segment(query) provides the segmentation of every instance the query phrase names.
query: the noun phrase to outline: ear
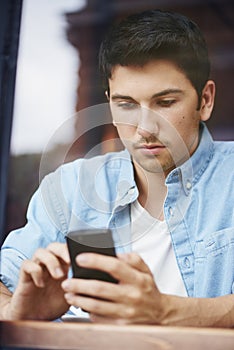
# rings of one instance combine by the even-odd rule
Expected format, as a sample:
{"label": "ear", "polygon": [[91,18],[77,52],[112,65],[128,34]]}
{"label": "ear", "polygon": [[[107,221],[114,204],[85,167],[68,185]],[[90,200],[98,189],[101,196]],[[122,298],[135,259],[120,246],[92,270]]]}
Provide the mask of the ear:
{"label": "ear", "polygon": [[209,79],[203,89],[201,98],[200,111],[200,117],[201,121],[207,121],[210,117],[213,109],[215,97],[215,85],[214,81],[210,80]]}
{"label": "ear", "polygon": [[[108,90],[105,91],[106,99],[107,97],[108,102],[110,102],[110,98],[109,87]],[[114,127],[117,127],[117,124],[114,120],[112,115],[112,123]]]}
{"label": "ear", "polygon": [[105,95],[108,101],[110,101],[109,92],[108,90],[105,90]]}

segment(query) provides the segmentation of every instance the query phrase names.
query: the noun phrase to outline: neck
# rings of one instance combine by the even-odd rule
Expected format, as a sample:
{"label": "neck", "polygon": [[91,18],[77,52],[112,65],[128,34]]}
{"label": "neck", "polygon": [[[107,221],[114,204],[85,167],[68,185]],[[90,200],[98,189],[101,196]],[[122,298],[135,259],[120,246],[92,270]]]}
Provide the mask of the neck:
{"label": "neck", "polygon": [[163,214],[163,207],[165,199],[167,192],[167,188],[165,184],[165,173],[155,173],[149,172],[143,169],[137,164],[134,163],[135,177],[139,193],[138,201],[150,214],[152,216],[158,219],[162,220],[164,219]]}

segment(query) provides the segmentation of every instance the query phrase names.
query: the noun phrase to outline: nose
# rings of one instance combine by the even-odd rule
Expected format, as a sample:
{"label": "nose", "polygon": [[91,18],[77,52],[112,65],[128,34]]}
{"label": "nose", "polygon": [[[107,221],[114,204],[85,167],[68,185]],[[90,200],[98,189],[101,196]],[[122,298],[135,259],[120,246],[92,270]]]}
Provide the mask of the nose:
{"label": "nose", "polygon": [[143,137],[146,138],[152,135],[158,135],[159,129],[159,127],[157,117],[154,112],[144,107],[142,107],[141,110],[138,123],[137,130],[138,134]]}

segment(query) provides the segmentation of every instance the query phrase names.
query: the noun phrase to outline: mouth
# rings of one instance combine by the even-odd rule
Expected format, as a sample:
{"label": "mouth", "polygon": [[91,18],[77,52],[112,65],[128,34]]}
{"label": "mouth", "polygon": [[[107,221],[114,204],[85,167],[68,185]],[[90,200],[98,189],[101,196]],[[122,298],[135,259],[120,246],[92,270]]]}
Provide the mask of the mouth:
{"label": "mouth", "polygon": [[151,143],[153,144],[144,144],[137,146],[137,149],[143,153],[147,155],[158,155],[167,147],[161,144],[155,144]]}

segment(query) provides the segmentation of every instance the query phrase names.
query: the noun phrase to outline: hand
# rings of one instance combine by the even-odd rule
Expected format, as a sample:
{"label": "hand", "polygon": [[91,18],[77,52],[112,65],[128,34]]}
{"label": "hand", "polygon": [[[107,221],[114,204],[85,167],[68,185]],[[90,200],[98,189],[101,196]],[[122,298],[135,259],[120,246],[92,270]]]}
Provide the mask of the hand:
{"label": "hand", "polygon": [[149,269],[142,259],[136,253],[125,254],[121,254],[116,258],[90,253],[87,253],[78,255],[77,260],[78,265],[85,267],[99,269],[111,274],[115,278],[119,281],[118,285],[102,281],[79,279],[68,279],[61,284],[66,293],[65,297],[68,303],[82,308],[90,313],[91,320],[96,321],[119,323],[136,323],[159,324],[163,316],[164,295],[160,293],[156,286],[152,275]]}
{"label": "hand", "polygon": [[[122,324],[134,323],[149,324],[155,324],[175,326],[211,327],[234,327],[234,295],[232,294],[213,298],[205,298],[183,297],[173,295],[169,295],[160,293],[156,286],[152,275],[146,264],[138,255],[133,253],[118,255],[118,259],[111,257],[88,253],[80,254],[77,258],[77,263],[85,267],[96,268],[105,271],[110,274],[119,281],[118,285],[101,281],[76,279],[70,279],[62,282],[62,287],[65,292],[65,297],[68,303],[79,307],[90,312],[91,320],[98,322],[104,322]],[[84,294],[90,296],[85,298]]]}
{"label": "hand", "polygon": [[67,278],[70,261],[68,251],[65,244],[57,243],[52,243],[45,249],[38,249],[31,260],[27,260],[23,262],[20,273],[19,282],[17,287],[10,301],[8,308],[8,317],[11,319],[30,319],[51,320],[59,317],[68,310],[69,306],[64,297],[64,292],[61,286],[61,282]]}

